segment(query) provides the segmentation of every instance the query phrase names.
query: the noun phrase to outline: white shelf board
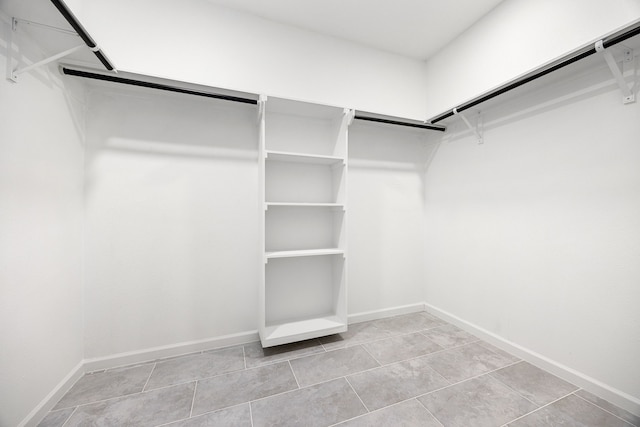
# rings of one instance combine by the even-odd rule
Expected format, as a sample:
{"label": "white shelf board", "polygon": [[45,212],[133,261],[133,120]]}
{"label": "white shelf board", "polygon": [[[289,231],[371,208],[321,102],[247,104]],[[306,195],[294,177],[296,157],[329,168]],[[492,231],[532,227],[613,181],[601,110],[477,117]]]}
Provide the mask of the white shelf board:
{"label": "white shelf board", "polygon": [[264,331],[264,336],[261,337],[262,345],[266,347],[284,344],[333,334],[347,331],[347,323],[334,314],[321,317],[284,323],[276,325],[267,326]]}
{"label": "white shelf board", "polygon": [[340,157],[309,154],[305,153],[277,151],[265,151],[265,157],[267,160],[288,162],[305,163],[324,165],[345,164],[345,159]]}
{"label": "white shelf board", "polygon": [[327,119],[337,119],[343,114],[344,108],[287,99],[274,97],[267,97],[266,110],[267,114],[273,113],[280,114],[298,116],[306,118]]}
{"label": "white shelf board", "polygon": [[270,207],[300,207],[323,208],[341,208],[342,210],[346,210],[344,204],[336,203],[310,203],[304,202],[300,203],[296,202],[269,202],[265,203],[266,210]]}
{"label": "white shelf board", "polygon": [[265,255],[266,259],[285,258],[303,257],[312,256],[335,255],[344,255],[345,252],[344,249],[336,248],[327,248],[323,249],[312,249],[300,250],[280,251],[276,251],[266,252]]}

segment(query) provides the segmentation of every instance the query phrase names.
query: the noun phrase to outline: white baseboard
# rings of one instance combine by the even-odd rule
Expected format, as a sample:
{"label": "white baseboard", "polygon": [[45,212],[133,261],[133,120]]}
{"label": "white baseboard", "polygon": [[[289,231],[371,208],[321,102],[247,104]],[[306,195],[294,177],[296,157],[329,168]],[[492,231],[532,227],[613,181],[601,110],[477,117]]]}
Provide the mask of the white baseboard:
{"label": "white baseboard", "polygon": [[30,412],[18,426],[19,427],[35,427],[69,390],[85,373],[83,364],[81,361],[76,367],[72,369],[44,399]]}
{"label": "white baseboard", "polygon": [[425,303],[417,303],[419,304],[414,304],[389,308],[364,312],[348,315],[348,323],[353,324],[390,317],[406,314],[425,311]]}
{"label": "white baseboard", "polygon": [[234,334],[208,339],[186,342],[175,344],[116,354],[103,357],[93,358],[84,360],[84,364],[85,372],[89,372],[148,362],[159,359],[178,356],[193,353],[244,344],[260,340],[257,331],[250,331],[241,333]]}
{"label": "white baseboard", "polygon": [[640,400],[624,392],[609,386],[595,379],[535,352],[512,342],[500,336],[438,308],[425,303],[426,311],[441,318],[482,339],[506,351],[567,381],[592,393],[597,396],[614,404],[640,417]]}

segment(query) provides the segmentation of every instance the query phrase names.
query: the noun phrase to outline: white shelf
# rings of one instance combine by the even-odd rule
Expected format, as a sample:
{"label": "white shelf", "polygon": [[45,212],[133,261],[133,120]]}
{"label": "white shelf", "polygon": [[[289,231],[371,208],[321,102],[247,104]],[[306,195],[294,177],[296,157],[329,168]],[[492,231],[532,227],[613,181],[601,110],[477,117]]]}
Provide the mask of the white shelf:
{"label": "white shelf", "polygon": [[315,318],[285,323],[276,325],[266,326],[264,334],[262,338],[262,345],[265,347],[279,345],[295,341],[300,341],[347,331],[347,324],[337,316],[332,315]]}
{"label": "white shelf", "polygon": [[340,157],[332,156],[327,156],[293,152],[275,151],[266,151],[265,156],[266,160],[301,163],[306,163],[322,165],[332,165],[345,164],[345,159]]}
{"label": "white shelf", "polygon": [[261,179],[260,199],[263,207],[261,215],[261,245],[263,253],[259,293],[259,333],[263,347],[270,347],[347,331],[347,257],[347,213],[348,125],[352,112],[341,108],[269,97],[261,97],[259,164]]}
{"label": "white shelf", "polygon": [[277,251],[265,252],[265,259],[285,258],[304,257],[313,256],[336,255],[344,255],[345,252],[344,249],[336,248],[327,248],[323,249],[311,249],[299,250],[281,251]]}
{"label": "white shelf", "polygon": [[305,203],[291,202],[265,202],[265,208],[267,209],[270,207],[301,207],[324,208],[341,208],[342,210],[346,210],[344,204],[336,203],[309,203],[303,202]]}

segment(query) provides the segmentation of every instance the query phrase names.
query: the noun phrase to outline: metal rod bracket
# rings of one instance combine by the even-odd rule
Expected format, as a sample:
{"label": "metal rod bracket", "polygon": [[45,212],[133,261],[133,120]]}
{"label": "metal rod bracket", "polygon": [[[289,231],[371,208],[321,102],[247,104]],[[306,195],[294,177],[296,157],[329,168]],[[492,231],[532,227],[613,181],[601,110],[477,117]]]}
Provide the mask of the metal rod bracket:
{"label": "metal rod bracket", "polygon": [[69,55],[81,49],[85,48],[84,44],[69,49],[29,65],[22,68],[15,68],[11,73],[10,80],[17,82],[18,80],[18,76],[21,74],[31,70],[45,65],[64,57]]}
{"label": "metal rod bracket", "polygon": [[31,21],[23,20],[13,17],[11,23],[11,28],[9,32],[7,67],[7,79],[17,84],[19,75],[36,68],[40,67],[67,56],[85,47],[85,44],[76,46],[54,55],[21,68],[17,67],[13,68],[13,49],[14,35],[18,28],[18,23],[23,22],[32,25],[38,26],[45,29],[55,31],[64,31],[55,27],[37,23]]}
{"label": "metal rod bracket", "polygon": [[[620,89],[623,95],[623,104],[629,104],[635,102],[635,94],[626,82],[623,74],[624,68],[621,70],[611,52],[605,48],[603,40],[600,40],[595,43],[595,51],[602,54]],[[633,62],[633,53],[631,49],[625,47],[623,64]]]}
{"label": "metal rod bracket", "polygon": [[466,125],[471,132],[475,135],[478,144],[482,144],[485,142],[484,141],[483,137],[478,129],[478,126],[473,126],[467,118],[460,112],[459,113],[457,108],[453,108],[453,113],[455,116],[459,116]]}

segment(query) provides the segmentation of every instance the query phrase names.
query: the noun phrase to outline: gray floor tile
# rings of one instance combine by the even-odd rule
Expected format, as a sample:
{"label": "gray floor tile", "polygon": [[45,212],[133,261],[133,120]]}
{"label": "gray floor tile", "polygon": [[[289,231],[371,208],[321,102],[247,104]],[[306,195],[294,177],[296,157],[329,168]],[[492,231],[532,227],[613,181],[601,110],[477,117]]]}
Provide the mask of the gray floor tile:
{"label": "gray floor tile", "polygon": [[189,417],[190,410],[194,392],[195,382],[151,391],[91,404],[80,406],[65,425],[65,427],[86,426],[132,426],[141,427],[158,425]]}
{"label": "gray floor tile", "polygon": [[253,427],[272,426],[284,427],[291,426],[319,427],[331,425],[357,416],[367,412],[354,392],[345,379],[341,378],[336,380],[304,388],[251,403],[253,416]]}
{"label": "gray floor tile", "polygon": [[45,417],[38,425],[38,427],[62,427],[63,425],[69,418],[76,408],[74,407],[68,408],[49,412]]}
{"label": "gray floor tile", "polygon": [[153,364],[132,367],[120,368],[86,375],[79,379],[70,390],[58,403],[54,409],[60,409],[103,400],[107,399],[141,392],[150,375],[153,368]]}
{"label": "gray floor tile", "polygon": [[226,349],[189,355],[157,362],[145,389],[149,390],[192,381],[209,377],[220,374],[244,369],[244,356],[242,347],[235,347]]}
{"label": "gray floor tile", "polygon": [[637,427],[640,427],[640,417],[633,414],[607,401],[596,396],[591,393],[584,390],[578,390],[575,394],[584,399],[585,399],[599,407],[623,419],[629,423]]}
{"label": "gray floor tile", "polygon": [[598,407],[574,395],[570,395],[562,399],[538,410],[508,425],[511,427],[549,427],[564,426],[587,427],[629,427],[629,424]]}
{"label": "gray floor tile", "polygon": [[375,321],[379,328],[385,329],[394,334],[405,334],[429,329],[446,324],[445,322],[440,319],[425,312],[419,312],[382,319]]}
{"label": "gray floor tile", "polygon": [[416,399],[412,399],[392,406],[390,406],[339,424],[340,427],[373,427],[388,426],[411,427],[443,427]]}
{"label": "gray floor tile", "polygon": [[426,393],[448,385],[448,381],[431,368],[426,357],[422,357],[381,367],[376,369],[347,377],[350,382],[370,412]]}
{"label": "gray floor tile", "polygon": [[504,357],[485,348],[477,343],[473,343],[464,346],[444,351],[427,357],[429,365],[448,380],[454,383],[506,366],[512,363],[511,359]]}
{"label": "gray floor tile", "polygon": [[382,364],[387,364],[422,356],[443,349],[438,345],[420,333],[411,333],[413,334],[401,335],[368,343],[363,345],[366,349],[376,360]]}
{"label": "gray floor tile", "polygon": [[418,398],[435,417],[444,425],[448,427],[497,427],[515,419],[537,408],[537,406],[522,397],[494,378],[485,375],[481,377],[454,385]]}
{"label": "gray floor tile", "polygon": [[430,329],[421,333],[439,345],[444,348],[451,348],[474,342],[479,340],[478,338],[455,326],[449,324]]}
{"label": "gray floor tile", "polygon": [[347,332],[319,338],[326,350],[332,350],[351,346],[392,336],[392,332],[378,325],[374,322],[366,322],[362,323],[354,324],[349,325]]}
{"label": "gray floor tile", "polygon": [[504,360],[508,360],[512,363],[517,362],[523,360],[487,342],[481,340],[477,342],[477,343],[483,347],[501,356]]}
{"label": "gray floor tile", "polygon": [[362,371],[380,366],[372,356],[361,346],[350,347],[350,348],[335,350],[320,354],[297,359],[290,361],[292,367],[300,387],[304,387]]}
{"label": "gray floor tile", "polygon": [[298,388],[297,384],[288,362],[274,364],[242,371],[230,373],[199,381],[193,406],[193,415],[198,415],[247,402]]}
{"label": "gray floor tile", "polygon": [[245,404],[224,409],[173,423],[166,425],[162,427],[206,427],[213,426],[236,427],[251,427],[252,425],[250,409],[248,403]]}
{"label": "gray floor tile", "polygon": [[251,343],[244,346],[247,368],[262,366],[280,361],[288,360],[312,354],[321,353],[325,351],[319,340],[314,339],[273,347],[263,348],[260,342]]}
{"label": "gray floor tile", "polygon": [[529,400],[540,406],[547,404],[578,389],[579,388],[549,373],[526,362],[520,362],[515,364],[491,373],[491,375],[516,391]]}

